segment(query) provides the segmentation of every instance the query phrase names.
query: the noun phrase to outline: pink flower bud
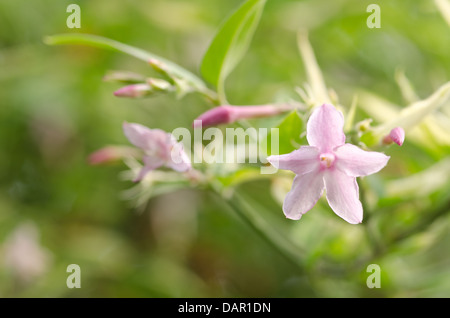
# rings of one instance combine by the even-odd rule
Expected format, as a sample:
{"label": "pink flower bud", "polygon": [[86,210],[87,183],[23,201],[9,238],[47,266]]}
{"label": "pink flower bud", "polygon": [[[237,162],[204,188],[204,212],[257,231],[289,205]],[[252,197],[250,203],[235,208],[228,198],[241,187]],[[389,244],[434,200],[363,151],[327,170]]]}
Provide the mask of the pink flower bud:
{"label": "pink flower bud", "polygon": [[404,129],[400,127],[396,127],[390,131],[389,135],[385,136],[383,139],[383,143],[386,144],[390,144],[394,142],[400,146],[402,146],[403,143],[405,138],[405,134]]}
{"label": "pink flower bud", "polygon": [[229,124],[241,119],[247,119],[261,117],[268,117],[277,115],[281,113],[292,109],[292,107],[287,106],[275,106],[271,105],[253,106],[237,106],[223,105],[214,108],[202,114],[195,120],[193,124],[194,128],[201,126],[212,126],[220,124]]}
{"label": "pink flower bud", "polygon": [[135,156],[138,154],[135,148],[124,146],[107,146],[96,151],[89,155],[88,160],[89,164],[94,165],[107,164],[121,159],[127,156]]}
{"label": "pink flower bud", "polygon": [[114,92],[114,95],[118,97],[122,97],[137,98],[145,96],[150,94],[153,92],[153,88],[150,85],[146,84],[133,84],[121,88],[118,90]]}
{"label": "pink flower bud", "polygon": [[233,112],[230,106],[218,106],[200,115],[194,122],[194,128],[201,126],[211,126],[219,124],[229,123],[232,122],[232,118],[231,113]]}

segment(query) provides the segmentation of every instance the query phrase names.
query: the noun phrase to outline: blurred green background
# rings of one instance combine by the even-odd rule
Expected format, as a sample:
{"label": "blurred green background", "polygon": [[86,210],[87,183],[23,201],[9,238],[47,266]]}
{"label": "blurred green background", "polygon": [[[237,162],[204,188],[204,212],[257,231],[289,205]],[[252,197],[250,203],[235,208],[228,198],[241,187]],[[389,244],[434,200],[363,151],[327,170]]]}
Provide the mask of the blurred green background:
{"label": "blurred green background", "polygon": [[[202,57],[220,24],[242,1],[235,0],[76,1],[81,6],[81,29],[68,29],[66,7],[75,1],[23,0],[2,0],[0,7],[0,297],[450,297],[450,155],[450,141],[430,133],[424,143],[416,143],[407,136],[403,147],[391,146],[385,151],[392,159],[381,173],[359,181],[366,190],[368,206],[363,224],[351,225],[336,217],[324,200],[298,222],[285,219],[278,201],[272,197],[270,180],[247,182],[239,187],[265,219],[278,231],[298,244],[302,268],[293,267],[210,193],[196,189],[186,189],[153,197],[144,207],[136,208],[123,194],[134,185],[119,178],[126,165],[91,166],[86,162],[90,153],[108,144],[129,144],[122,133],[122,121],[135,122],[169,131],[179,127],[191,127],[192,120],[210,107],[200,96],[189,95],[180,100],[166,95],[137,100],[115,98],[112,93],[121,86],[101,81],[108,70],[126,70],[152,75],[148,65],[123,54],[80,46],[46,46],[43,36],[69,32],[81,32],[104,36],[142,48],[174,61],[197,74]],[[377,96],[401,108],[408,104],[395,80],[396,71],[403,69],[420,98],[425,98],[450,78],[450,28],[431,0],[381,0],[381,29],[368,29],[366,7],[373,1],[325,0],[304,1],[269,0],[248,53],[227,80],[227,94],[230,102],[238,105],[270,103],[284,96],[295,96],[295,88],[307,81],[296,43],[296,30],[306,28],[328,86],[338,92],[342,105],[350,105],[353,95],[363,96],[356,118],[372,117],[377,123]],[[381,269],[381,289],[369,289],[366,285],[368,264],[379,264]],[[68,264],[78,264],[81,268],[81,289],[69,289],[66,285]],[[450,106],[447,102],[436,117],[445,126],[450,116]]]}

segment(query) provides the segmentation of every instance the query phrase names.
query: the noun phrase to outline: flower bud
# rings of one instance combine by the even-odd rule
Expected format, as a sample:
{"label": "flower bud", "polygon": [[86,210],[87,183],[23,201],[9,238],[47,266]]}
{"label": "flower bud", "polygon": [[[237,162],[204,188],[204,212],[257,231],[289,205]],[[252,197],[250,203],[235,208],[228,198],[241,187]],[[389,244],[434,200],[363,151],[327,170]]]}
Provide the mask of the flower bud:
{"label": "flower bud", "polygon": [[281,113],[292,109],[293,108],[287,105],[279,106],[270,105],[254,106],[237,106],[223,105],[214,108],[200,115],[194,122],[194,128],[200,126],[211,126],[221,124],[229,124],[241,119],[246,119],[262,117],[268,117],[277,115]]}
{"label": "flower bud", "polygon": [[146,84],[134,84],[123,87],[116,91],[114,93],[115,96],[120,97],[138,98],[146,96],[152,94],[154,91],[153,87],[148,84],[144,83]]}
{"label": "flower bud", "polygon": [[151,67],[157,72],[165,76],[170,79],[175,79],[173,78],[177,77],[169,67],[163,62],[159,60],[155,59],[149,59],[148,62]]}
{"label": "flower bud", "polygon": [[396,127],[390,131],[389,135],[385,136],[383,139],[383,143],[386,144],[390,144],[394,142],[400,146],[402,146],[403,143],[405,138],[405,134],[404,129],[400,127]]}
{"label": "flower bud", "polygon": [[365,119],[357,123],[355,126],[358,133],[363,133],[369,131],[371,128],[372,119],[370,118],[366,119]]}
{"label": "flower bud", "polygon": [[149,59],[148,62],[152,68],[158,72],[163,73],[167,73],[167,68],[164,63],[156,59]]}
{"label": "flower bud", "polygon": [[148,85],[149,85],[154,89],[157,91],[169,91],[174,89],[174,88],[169,82],[162,79],[156,78],[148,78],[146,81]]}
{"label": "flower bud", "polygon": [[135,148],[124,146],[106,146],[96,151],[89,155],[88,159],[89,165],[98,165],[111,163],[119,160],[125,157],[130,156],[137,156],[138,152]]}

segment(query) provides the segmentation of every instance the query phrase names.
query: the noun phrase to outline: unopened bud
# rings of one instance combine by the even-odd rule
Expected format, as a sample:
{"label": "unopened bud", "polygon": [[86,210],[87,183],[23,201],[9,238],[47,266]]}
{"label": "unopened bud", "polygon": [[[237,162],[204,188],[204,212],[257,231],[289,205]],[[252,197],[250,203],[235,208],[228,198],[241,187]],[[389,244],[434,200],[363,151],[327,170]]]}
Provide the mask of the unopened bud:
{"label": "unopened bud", "polygon": [[385,136],[383,139],[383,143],[386,144],[390,144],[394,142],[400,146],[402,146],[403,143],[405,138],[405,133],[404,129],[400,127],[396,127],[390,131],[389,135]]}
{"label": "unopened bud", "polygon": [[369,130],[371,126],[372,120],[371,118],[367,119],[366,119],[359,122],[355,125],[356,129],[359,133],[363,133]]}
{"label": "unopened bud", "polygon": [[116,91],[114,93],[115,96],[120,97],[138,98],[146,96],[152,94],[154,91],[153,87],[148,84],[144,83],[146,84],[134,84],[123,87]]}
{"label": "unopened bud", "polygon": [[108,164],[129,156],[136,156],[140,153],[134,148],[125,146],[106,146],[96,151],[89,155],[88,160],[89,164],[94,165]]}
{"label": "unopened bud", "polygon": [[279,106],[270,105],[254,106],[237,106],[223,105],[214,108],[204,113],[197,118],[194,122],[194,128],[199,125],[206,126],[211,126],[221,124],[229,124],[241,119],[246,119],[262,117],[268,117],[277,115],[281,113],[292,109],[293,108],[287,105]]}
{"label": "unopened bud", "polygon": [[202,126],[211,126],[219,124],[223,124],[232,122],[232,114],[231,116],[232,111],[231,106],[218,106],[200,115],[194,122],[193,126],[196,128]]}
{"label": "unopened bud", "polygon": [[152,68],[156,71],[167,76],[171,78],[172,76],[167,67],[164,63],[156,59],[149,59],[148,63],[149,63]]}
{"label": "unopened bud", "polygon": [[169,82],[162,79],[154,78],[148,78],[146,81],[148,85],[149,85],[154,89],[158,91],[169,91],[174,89],[172,85]]}

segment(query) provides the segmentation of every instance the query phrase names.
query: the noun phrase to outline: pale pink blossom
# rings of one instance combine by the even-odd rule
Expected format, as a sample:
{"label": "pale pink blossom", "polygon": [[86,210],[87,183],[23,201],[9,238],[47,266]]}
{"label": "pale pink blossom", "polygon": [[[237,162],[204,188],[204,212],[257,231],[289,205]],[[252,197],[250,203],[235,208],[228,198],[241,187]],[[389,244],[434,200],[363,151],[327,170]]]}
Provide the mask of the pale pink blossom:
{"label": "pale pink blossom", "polygon": [[162,130],[158,129],[150,129],[142,125],[134,123],[129,123],[125,122],[123,125],[124,134],[132,144],[144,151],[143,161],[144,165],[138,175],[134,180],[136,182],[142,180],[148,172],[163,166],[170,168],[176,171],[183,172],[191,169],[191,164],[189,158],[185,152],[182,144],[178,142],[173,135]]}
{"label": "pale pink blossom", "polygon": [[388,135],[383,138],[383,143],[388,144],[390,144],[394,142],[400,146],[402,146],[403,143],[405,138],[405,133],[404,129],[400,127],[395,127],[397,128],[393,128]]}
{"label": "pale pink blossom", "polygon": [[359,197],[359,190],[356,177],[365,176],[378,172],[387,164],[389,157],[382,153],[365,151],[351,144],[346,144],[343,130],[344,120],[342,113],[333,106],[327,103],[315,109],[311,115],[307,124],[307,139],[310,146],[303,146],[291,153],[277,156],[271,156],[267,158],[270,163],[277,168],[291,170],[296,174],[293,184],[283,203],[283,211],[287,218],[297,220],[314,206],[322,195],[326,189],[326,197],[331,208],[340,217],[352,224],[361,223],[363,218],[363,209]]}

